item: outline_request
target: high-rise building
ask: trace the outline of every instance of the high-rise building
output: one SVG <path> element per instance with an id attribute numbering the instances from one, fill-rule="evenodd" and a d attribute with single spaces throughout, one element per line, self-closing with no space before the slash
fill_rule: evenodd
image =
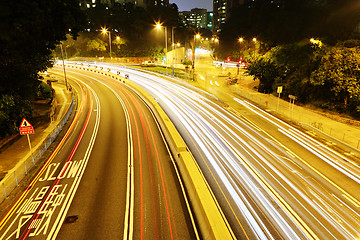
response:
<path id="1" fill-rule="evenodd" d="M 191 11 L 184 11 L 179 13 L 179 16 L 184 25 L 184 26 L 189 27 L 197 28 L 198 29 L 203 28 L 212 30 L 212 12 L 208 12 L 206 11 L 208 10 L 204 9 L 194 8 L 196 9 L 191 9 Z"/>
<path id="2" fill-rule="evenodd" d="M 81 0 L 80 2 L 80 6 L 84 8 L 89 8 L 94 7 L 99 3 L 107 5 L 110 7 L 115 3 L 124 4 L 128 3 L 132 3 L 137 6 L 142 7 L 156 6 L 157 5 L 168 6 L 169 4 L 169 0 Z"/>
<path id="3" fill-rule="evenodd" d="M 168 6 L 169 4 L 169 0 L 107 0 L 109 1 L 116 2 L 121 4 L 130 3 L 128 2 L 133 3 L 137 6 L 144 7 L 160 5 L 164 6 Z"/>
<path id="4" fill-rule="evenodd" d="M 249 0 L 213 0 L 213 31 L 215 34 L 220 32 L 221 30 L 220 28 L 221 24 L 225 23 L 226 19 L 230 16 L 230 12 L 231 8 L 235 7 L 242 4 L 244 4 Z"/>

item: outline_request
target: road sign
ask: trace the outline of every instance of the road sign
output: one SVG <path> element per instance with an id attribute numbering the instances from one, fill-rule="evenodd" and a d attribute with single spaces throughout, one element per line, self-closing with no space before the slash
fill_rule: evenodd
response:
<path id="1" fill-rule="evenodd" d="M 21 135 L 34 134 L 34 129 L 32 125 L 24 118 L 23 119 L 20 125 L 20 133 Z"/>
<path id="2" fill-rule="evenodd" d="M 278 94 L 282 93 L 283 89 L 283 86 L 278 86 L 277 91 L 277 93 L 280 93 Z"/>
<path id="3" fill-rule="evenodd" d="M 298 98 L 296 96 L 292 95 L 288 95 L 289 99 L 296 100 Z"/>

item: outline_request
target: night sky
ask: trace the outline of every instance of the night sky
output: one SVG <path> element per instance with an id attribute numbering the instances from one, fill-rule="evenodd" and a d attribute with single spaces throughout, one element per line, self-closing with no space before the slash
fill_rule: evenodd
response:
<path id="1" fill-rule="evenodd" d="M 178 6 L 179 10 L 179 12 L 184 11 L 188 11 L 192 9 L 193 8 L 203 8 L 209 10 L 207 11 L 212 11 L 213 7 L 213 0 L 170 0 L 170 3 L 174 3 Z"/>

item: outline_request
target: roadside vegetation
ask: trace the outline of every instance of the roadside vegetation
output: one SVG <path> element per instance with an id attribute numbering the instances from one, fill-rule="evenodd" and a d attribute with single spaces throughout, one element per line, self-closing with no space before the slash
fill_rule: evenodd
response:
<path id="1" fill-rule="evenodd" d="M 283 86 L 283 97 L 286 98 L 290 95 L 296 96 L 299 103 L 309 104 L 322 108 L 360 118 L 360 40 L 359 28 L 360 20 L 358 13 L 360 9 L 358 1 L 352 0 L 337 1 L 333 0 L 322 1 L 304 0 L 284 0 L 282 1 L 257 1 L 233 10 L 232 16 L 223 27 L 220 37 L 220 45 L 216 52 L 216 56 L 221 59 L 231 58 L 236 61 L 241 58 L 248 63 L 248 74 L 260 80 L 259 92 L 276 94 L 277 86 Z"/>
<path id="2" fill-rule="evenodd" d="M 1 58 L 0 63 L 0 139 L 18 132 L 18 127 L 23 117 L 26 117 L 30 122 L 32 119 L 32 101 L 40 97 L 51 97 L 51 91 L 39 79 L 39 72 L 43 71 L 52 66 L 51 57 L 52 50 L 62 41 L 66 39 L 66 34 L 75 39 L 79 31 L 82 30 L 85 22 L 85 17 L 80 9 L 77 1 L 69 0 L 49 0 L 45 1 L 35 0 L 30 1 L 24 0 L 18 1 L 3 1 L 1 6 L 0 17 L 1 15 L 0 28 L 0 54 Z"/>

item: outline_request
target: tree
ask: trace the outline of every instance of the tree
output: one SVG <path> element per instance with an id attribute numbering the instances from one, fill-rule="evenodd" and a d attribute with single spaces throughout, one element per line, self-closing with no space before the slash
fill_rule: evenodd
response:
<path id="1" fill-rule="evenodd" d="M 327 43 L 334 44 L 339 40 L 343 40 L 353 38 L 359 38 L 359 34 L 354 33 L 355 28 L 360 21 L 358 13 L 360 8 L 357 0 L 346 0 L 342 1 L 336 0 L 320 0 L 316 1 L 312 0 L 257 0 L 255 1 L 249 1 L 245 4 L 233 9 L 229 18 L 223 26 L 221 26 L 220 43 L 226 51 L 233 49 L 236 44 L 236 40 L 241 36 L 245 39 L 251 39 L 256 36 L 265 46 L 268 49 L 274 46 L 290 44 L 314 37 L 322 39 Z"/>
<path id="2" fill-rule="evenodd" d="M 326 50 L 326 46 L 320 48 L 309 43 L 298 43 L 294 44 L 289 44 L 272 48 L 268 55 L 269 58 L 273 60 L 274 63 L 279 70 L 279 74 L 277 80 L 282 82 L 275 82 L 275 84 L 284 86 L 284 97 L 289 94 L 297 96 L 299 102 L 307 102 L 312 97 L 311 90 L 311 85 L 309 82 L 310 76 L 313 71 L 318 68 L 322 56 Z"/>
<path id="3" fill-rule="evenodd" d="M 258 90 L 259 92 L 263 92 L 270 93 L 273 91 L 273 85 L 275 81 L 275 79 L 279 77 L 280 76 L 279 71 L 279 70 L 276 66 L 273 61 L 270 60 L 263 57 L 258 59 L 253 63 L 248 66 L 247 72 L 248 74 L 253 76 L 254 80 L 259 79 L 260 80 L 260 84 Z"/>
<path id="4" fill-rule="evenodd" d="M 74 38 L 81 29 L 84 18 L 79 6 L 79 2 L 74 0 L 25 0 L 9 1 L 1 0 L 0 20 L 0 138 L 9 134 L 14 133 L 23 117 L 31 117 L 32 111 L 30 100 L 35 98 L 40 83 L 38 73 L 45 70 L 52 65 L 50 60 L 52 51 L 60 41 L 65 40 L 67 32 Z"/>
<path id="5" fill-rule="evenodd" d="M 90 40 L 88 41 L 86 47 L 87 45 L 87 50 L 90 52 L 98 53 L 102 52 L 103 54 L 106 50 L 106 48 L 107 44 L 101 40 L 99 39 L 93 39 L 95 40 Z"/>
<path id="6" fill-rule="evenodd" d="M 324 55 L 319 68 L 311 74 L 311 83 L 325 91 L 331 92 L 332 98 L 328 99 L 322 99 L 325 101 L 330 101 L 339 106 L 343 106 L 343 110 L 350 111 L 348 112 L 360 111 L 358 107 L 360 102 L 360 47 L 347 48 L 341 46 L 332 48 L 328 53 Z"/>
<path id="7" fill-rule="evenodd" d="M 34 0 L 30 1 L 24 0 L 16 1 L 1 1 L 1 8 L 0 15 L 1 19 L 0 26 L 0 73 L 1 77 L 0 88 L 0 94 L 16 92 L 24 97 L 31 98 L 35 94 L 37 87 L 38 72 L 45 70 L 51 65 L 50 58 L 51 50 L 65 38 L 66 33 L 70 33 L 71 37 L 76 37 L 78 33 L 82 28 L 83 15 L 79 7 L 79 1 L 65 0 L 60 1 L 54 0 Z"/>
<path id="8" fill-rule="evenodd" d="M 11 95 L 7 94 L 2 94 L 4 95 L 0 95 L 0 139 L 9 135 L 16 133 L 20 124 L 21 119 L 30 115 L 32 110 L 31 103 L 29 100 L 24 100 L 20 95 L 16 94 Z M 19 121 L 16 120 L 19 119 Z"/>

